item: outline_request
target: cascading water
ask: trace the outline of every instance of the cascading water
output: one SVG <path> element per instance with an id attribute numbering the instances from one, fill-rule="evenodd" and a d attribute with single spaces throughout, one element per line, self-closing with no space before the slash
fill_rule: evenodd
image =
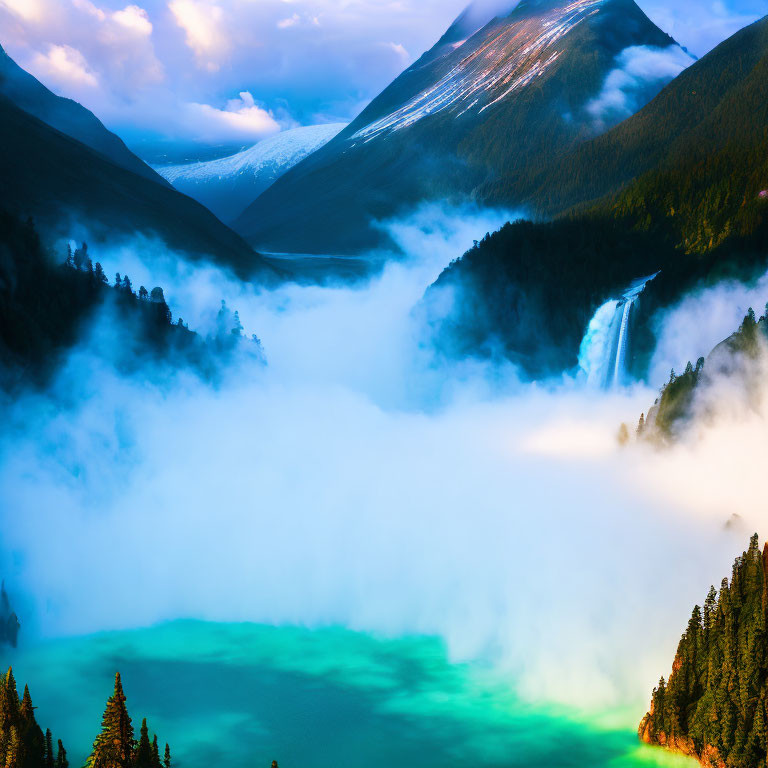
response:
<path id="1" fill-rule="evenodd" d="M 590 385 L 605 388 L 617 387 L 626 383 L 627 375 L 626 366 L 630 342 L 630 324 L 633 307 L 648 283 L 656 277 L 658 273 L 634 281 L 620 299 L 612 299 L 601 306 L 591 320 L 581 344 L 579 359 L 579 364 Z"/>

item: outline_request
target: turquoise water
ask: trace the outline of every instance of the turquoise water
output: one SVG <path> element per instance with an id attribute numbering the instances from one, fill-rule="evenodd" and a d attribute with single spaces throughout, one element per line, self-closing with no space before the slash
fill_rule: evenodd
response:
<path id="1" fill-rule="evenodd" d="M 632 768 L 636 766 L 690 766 L 696 764 L 637 744 L 633 726 L 637 712 L 588 719 L 524 704 L 514 696 L 511 685 L 479 666 L 449 664 L 441 642 L 428 638 L 382 640 L 342 630 L 277 629 L 259 626 L 177 622 L 150 629 L 46 642 L 15 652 L 11 658 L 19 683 L 28 682 L 41 722 L 51 727 L 68 748 L 73 766 L 81 765 L 94 738 L 115 671 L 121 670 L 130 712 L 137 726 L 145 715 L 162 740 L 170 742 L 178 768 L 267 766 L 276 758 L 283 768 L 467 768 L 535 767 L 550 768 Z"/>

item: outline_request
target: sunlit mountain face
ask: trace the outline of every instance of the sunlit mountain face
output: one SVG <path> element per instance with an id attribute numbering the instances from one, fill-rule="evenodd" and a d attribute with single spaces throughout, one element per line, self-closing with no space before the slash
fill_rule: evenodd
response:
<path id="1" fill-rule="evenodd" d="M 517 184 L 567 149 L 613 126 L 642 106 L 693 60 L 666 34 L 653 24 L 632 0 L 539 0 L 520 4 L 476 30 L 462 16 L 436 45 L 383 91 L 343 133 L 268 189 L 234 224 L 235 228 L 255 245 L 278 250 L 357 252 L 382 242 L 381 233 L 369 224 L 425 199 L 474 200 L 509 206 L 518 205 Z M 307 238 L 289 222 L 296 216 L 311 222 L 312 238 Z"/>
<path id="2" fill-rule="evenodd" d="M 442 79 L 397 111 L 357 131 L 351 138 L 367 140 L 394 130 L 402 129 L 427 116 L 446 111 L 455 119 L 474 111 L 478 115 L 518 91 L 532 85 L 552 67 L 564 52 L 555 45 L 576 26 L 590 16 L 599 13 L 599 7 L 607 0 L 580 0 L 525 19 L 511 26 L 502 23 L 494 24 L 492 29 L 482 34 L 479 42 L 458 40 L 450 46 L 464 56 Z"/>

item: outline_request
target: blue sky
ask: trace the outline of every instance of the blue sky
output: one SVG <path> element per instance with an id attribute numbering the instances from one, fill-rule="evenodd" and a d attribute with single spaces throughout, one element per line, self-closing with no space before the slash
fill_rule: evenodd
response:
<path id="1" fill-rule="evenodd" d="M 58 93 L 77 99 L 130 141 L 148 137 L 207 143 L 247 143 L 296 125 L 348 121 L 406 66 L 433 44 L 468 0 L 135 0 L 0 0 L 0 42 L 12 57 Z M 768 0 L 640 0 L 640 4 L 658 24 L 699 56 L 740 27 L 768 12 Z"/>

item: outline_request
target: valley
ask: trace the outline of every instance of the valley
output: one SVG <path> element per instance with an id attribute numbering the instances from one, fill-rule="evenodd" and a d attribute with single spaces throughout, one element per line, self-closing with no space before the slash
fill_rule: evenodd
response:
<path id="1" fill-rule="evenodd" d="M 746 0 L 695 9 L 678 0 L 661 10 L 649 0 L 477 0 L 466 7 L 409 1 L 313 7 L 306 0 L 82 2 L 0 0 L 0 610 L 0 764 L 6 768 L 205 768 L 209 766 L 481 768 L 765 768 L 768 753 L 765 457 L 768 453 L 768 24 Z M 690 614 L 690 607 L 729 567 L 731 575 Z M 705 35 L 719 38 L 694 55 L 687 45 Z"/>

